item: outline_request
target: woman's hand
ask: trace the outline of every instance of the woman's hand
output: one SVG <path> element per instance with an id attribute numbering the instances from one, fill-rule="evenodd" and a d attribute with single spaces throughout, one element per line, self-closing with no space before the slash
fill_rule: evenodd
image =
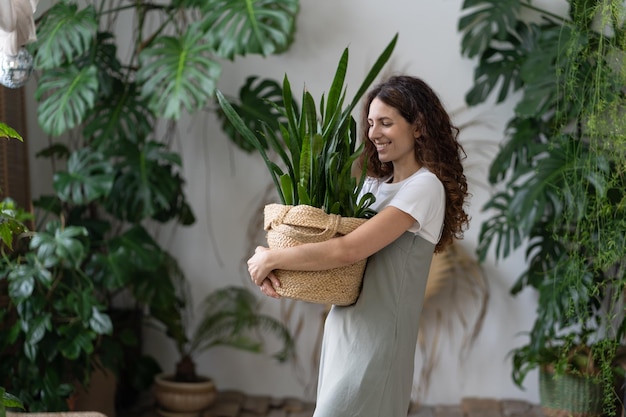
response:
<path id="1" fill-rule="evenodd" d="M 248 269 L 251 279 L 260 289 L 264 294 L 273 298 L 280 298 L 280 295 L 274 290 L 282 285 L 281 284 L 268 265 L 269 261 L 268 257 L 270 249 L 260 246 L 255 249 L 255 254 L 247 261 Z"/>

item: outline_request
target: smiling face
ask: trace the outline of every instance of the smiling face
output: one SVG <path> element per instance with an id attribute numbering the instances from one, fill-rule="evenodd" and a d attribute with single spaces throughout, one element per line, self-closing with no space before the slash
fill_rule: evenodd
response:
<path id="1" fill-rule="evenodd" d="M 395 172 L 402 168 L 416 167 L 417 163 L 414 152 L 414 143 L 416 139 L 420 137 L 420 133 L 415 124 L 411 124 L 403 117 L 400 114 L 396 108 L 388 105 L 379 99 L 375 97 L 369 106 L 368 119 L 369 126 L 368 133 L 369 140 L 374 144 L 380 161 L 384 163 L 389 162 L 393 163 Z"/>

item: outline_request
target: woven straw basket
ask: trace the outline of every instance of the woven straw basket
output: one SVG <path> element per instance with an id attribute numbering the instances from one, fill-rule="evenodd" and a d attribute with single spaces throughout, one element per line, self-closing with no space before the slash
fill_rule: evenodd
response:
<path id="1" fill-rule="evenodd" d="M 299 205 L 293 206 L 277 204 L 269 204 L 264 207 L 264 228 L 267 232 L 267 240 L 270 248 L 283 248 L 296 246 L 305 243 L 326 241 L 334 237 L 348 234 L 367 220 L 328 214 L 321 209 L 306 205 Z M 275 291 L 282 296 L 314 303 L 344 305 L 350 305 L 355 303 L 360 292 L 366 260 L 362 260 L 354 264 L 342 267 L 319 271 L 298 271 L 278 270 L 274 271 L 282 285 Z"/>

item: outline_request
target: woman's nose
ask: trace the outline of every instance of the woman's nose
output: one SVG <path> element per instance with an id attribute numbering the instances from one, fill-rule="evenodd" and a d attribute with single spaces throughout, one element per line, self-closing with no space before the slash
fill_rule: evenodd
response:
<path id="1" fill-rule="evenodd" d="M 375 125 L 373 125 L 369 127 L 369 130 L 368 135 L 370 139 L 374 139 L 378 137 L 380 137 L 380 129 Z"/>

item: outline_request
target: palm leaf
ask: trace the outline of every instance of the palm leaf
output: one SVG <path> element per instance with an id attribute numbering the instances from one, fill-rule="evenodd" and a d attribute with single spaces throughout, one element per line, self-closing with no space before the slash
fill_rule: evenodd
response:
<path id="1" fill-rule="evenodd" d="M 142 65 L 137 74 L 137 79 L 142 85 L 142 97 L 147 99 L 151 110 L 164 118 L 178 120 L 181 116 L 184 109 L 191 113 L 202 108 L 213 96 L 217 80 L 221 72 L 221 67 L 219 63 L 210 58 L 213 50 L 210 44 L 206 41 L 204 33 L 199 29 L 198 22 L 189 26 L 184 34 L 179 37 L 163 36 L 157 38 L 139 54 Z"/>
<path id="2" fill-rule="evenodd" d="M 258 312 L 258 303 L 252 292 L 244 288 L 230 286 L 216 290 L 207 296 L 202 303 L 200 313 L 200 322 L 190 339 L 189 352 L 199 353 L 220 345 L 232 346 L 237 348 L 257 352 L 261 352 L 263 345 L 262 340 L 256 330 L 268 331 L 279 338 L 284 348 L 274 356 L 280 360 L 285 360 L 293 349 L 293 341 L 289 332 L 280 321 Z"/>
<path id="3" fill-rule="evenodd" d="M 89 66 L 81 69 L 76 66 L 70 66 L 46 71 L 41 78 L 35 94 L 36 99 L 40 102 L 38 109 L 38 120 L 39 124 L 45 132 L 54 136 L 58 136 L 82 123 L 87 114 L 94 106 L 96 101 L 98 90 L 97 70 L 95 66 Z M 45 92 L 46 97 L 42 98 Z"/>
<path id="4" fill-rule="evenodd" d="M 33 44 L 31 48 L 35 51 L 34 58 L 34 64 L 36 68 L 46 70 L 61 66 L 65 62 L 71 62 L 73 58 L 84 54 L 90 47 L 98 27 L 95 9 L 91 5 L 79 11 L 77 5 L 67 2 L 57 2 L 47 11 L 37 29 L 38 41 Z"/>
<path id="5" fill-rule="evenodd" d="M 222 57 L 232 59 L 237 55 L 258 54 L 265 56 L 285 51 L 291 43 L 295 25 L 295 21 L 299 8 L 299 2 L 295 0 L 220 0 L 205 3 L 202 26 L 206 30 L 217 53 Z"/>

